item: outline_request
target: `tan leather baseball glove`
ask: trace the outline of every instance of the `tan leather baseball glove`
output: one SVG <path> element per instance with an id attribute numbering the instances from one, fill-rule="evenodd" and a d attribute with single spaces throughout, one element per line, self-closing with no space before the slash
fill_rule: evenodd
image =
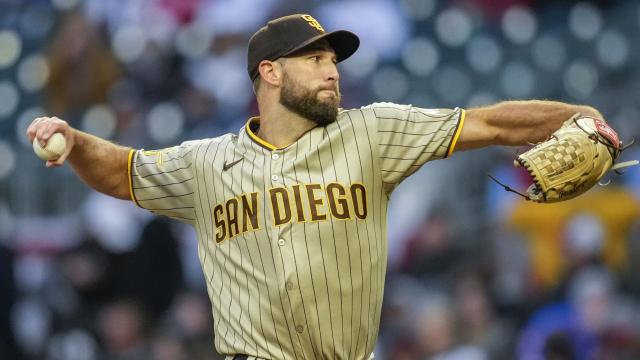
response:
<path id="1" fill-rule="evenodd" d="M 548 140 L 538 144 L 531 149 L 520 155 L 514 160 L 514 165 L 526 168 L 533 180 L 533 184 L 527 189 L 526 194 L 520 194 L 528 200 L 543 203 L 549 203 L 567 200 L 575 197 L 585 192 L 591 188 L 610 170 L 618 170 L 622 168 L 638 164 L 636 160 L 616 164 L 619 155 L 625 149 L 617 134 L 605 121 L 576 114 L 564 123 L 562 127 L 555 131 Z M 515 191 L 500 183 L 509 191 Z"/>

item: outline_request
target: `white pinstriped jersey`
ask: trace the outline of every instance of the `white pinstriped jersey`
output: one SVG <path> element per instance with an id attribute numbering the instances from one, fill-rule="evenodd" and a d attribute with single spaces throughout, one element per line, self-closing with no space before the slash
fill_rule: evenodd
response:
<path id="1" fill-rule="evenodd" d="M 315 127 L 287 148 L 277 149 L 255 136 L 260 119 L 252 117 L 239 133 L 209 139 L 186 142 L 179 146 L 158 151 L 132 151 L 130 158 L 131 196 L 140 207 L 193 224 L 197 232 L 199 255 L 213 309 L 216 350 L 223 354 L 246 354 L 252 359 L 367 359 L 372 352 L 377 339 L 387 259 L 386 224 L 388 199 L 395 186 L 429 160 L 444 158 L 452 152 L 464 120 L 464 110 L 426 109 L 388 103 L 378 103 L 359 109 L 340 111 L 337 121 L 325 127 Z"/>

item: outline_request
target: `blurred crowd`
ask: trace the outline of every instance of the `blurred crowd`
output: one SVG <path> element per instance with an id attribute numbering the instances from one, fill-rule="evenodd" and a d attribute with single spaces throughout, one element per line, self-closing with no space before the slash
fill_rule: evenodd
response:
<path id="1" fill-rule="evenodd" d="M 0 164 L 0 359 L 100 360 L 151 359 L 222 359 L 213 348 L 212 319 L 193 230 L 175 221 L 157 218 L 131 204 L 91 192 L 67 168 L 47 170 L 32 153 L 24 133 L 31 120 L 40 115 L 55 115 L 88 132 L 134 148 L 162 148 L 186 140 L 236 132 L 257 109 L 246 70 L 246 43 L 253 32 L 271 18 L 295 12 L 312 13 L 327 29 L 346 28 L 359 34 L 363 44 L 356 55 L 340 66 L 344 107 L 356 107 L 376 101 L 392 101 L 424 107 L 474 107 L 505 99 L 543 98 L 595 105 L 625 140 L 639 136 L 640 66 L 633 60 L 639 56 L 640 5 L 635 1 L 437 0 L 0 0 Z M 486 179 L 487 171 L 518 189 L 525 189 L 531 179 L 511 165 L 516 149 L 494 148 L 428 164 L 394 191 L 389 212 L 389 265 L 376 358 L 457 360 L 506 359 L 640 359 L 640 171 L 632 168 L 623 177 L 607 176 L 605 185 L 569 202 L 543 206 L 526 202 Z M 640 158 L 640 151 L 632 147 L 622 160 Z"/>

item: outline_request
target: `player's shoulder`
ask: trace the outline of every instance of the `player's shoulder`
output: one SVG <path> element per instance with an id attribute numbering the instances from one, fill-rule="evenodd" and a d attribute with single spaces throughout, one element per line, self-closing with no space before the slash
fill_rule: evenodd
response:
<path id="1" fill-rule="evenodd" d="M 367 105 L 364 106 L 360 109 L 366 109 L 383 110 L 387 109 L 388 110 L 399 110 L 403 111 L 411 109 L 413 106 L 410 104 L 400 104 L 389 102 L 374 102 L 374 103 Z"/>
<path id="2" fill-rule="evenodd" d="M 347 109 L 342 109 L 339 113 L 339 117 L 348 117 L 352 119 L 360 119 L 372 121 L 376 119 L 385 118 L 403 118 L 412 110 L 412 105 L 399 104 L 388 102 L 376 102 L 359 108 Z"/>
<path id="3" fill-rule="evenodd" d="M 224 143 L 230 141 L 234 142 L 238 135 L 229 133 L 215 137 L 199 139 L 189 140 L 182 142 L 180 146 L 186 148 L 193 148 L 208 147 L 213 144 Z"/>
<path id="4" fill-rule="evenodd" d="M 406 114 L 410 112 L 413 106 L 409 104 L 400 104 L 389 102 L 378 102 L 368 105 L 362 108 L 372 112 L 376 118 L 404 118 Z"/>
<path id="5" fill-rule="evenodd" d="M 362 106 L 358 108 L 345 109 L 341 108 L 340 113 L 360 112 L 364 111 L 373 110 L 382 110 L 386 109 L 397 110 L 408 110 L 412 108 L 412 105 L 404 104 L 400 104 L 389 102 L 375 102 L 370 104 Z"/>

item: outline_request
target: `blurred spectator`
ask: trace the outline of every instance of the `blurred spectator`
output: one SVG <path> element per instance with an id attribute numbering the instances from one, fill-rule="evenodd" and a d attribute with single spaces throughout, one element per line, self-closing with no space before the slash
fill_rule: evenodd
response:
<path id="1" fill-rule="evenodd" d="M 100 31 L 86 21 L 85 17 L 79 12 L 72 12 L 62 22 L 50 44 L 48 51 L 50 70 L 50 75 L 47 87 L 48 112 L 62 118 L 71 120 L 78 119 L 87 108 L 92 105 L 106 102 L 109 90 L 121 74 L 120 66 L 107 45 L 108 41 Z"/>
<path id="2" fill-rule="evenodd" d="M 151 355 L 149 348 L 146 319 L 141 307 L 136 303 L 130 300 L 120 299 L 106 305 L 100 310 L 98 318 L 98 331 L 101 341 L 104 346 L 106 359 L 113 360 L 138 360 L 149 359 Z"/>
<path id="3" fill-rule="evenodd" d="M 427 217 L 424 222 L 417 227 L 406 242 L 403 255 L 400 261 L 400 268 L 402 272 L 413 276 L 421 280 L 430 287 L 446 287 L 451 280 L 460 263 L 463 253 L 457 248 L 457 244 L 452 235 L 447 214 L 444 210 L 440 209 Z"/>
<path id="4" fill-rule="evenodd" d="M 460 359 L 475 360 L 481 360 L 488 359 L 486 353 L 480 348 L 476 346 L 464 344 L 460 344 L 456 335 L 454 313 L 451 303 L 451 299 L 443 294 L 428 294 L 428 300 L 422 302 L 414 319 L 414 334 L 415 334 L 413 359 L 419 359 L 456 360 Z"/>
<path id="5" fill-rule="evenodd" d="M 151 338 L 151 358 L 155 360 L 186 360 L 190 358 L 182 342 L 178 339 L 172 336 L 161 333 L 159 333 Z"/>
<path id="6" fill-rule="evenodd" d="M 131 252 L 120 256 L 114 267 L 117 273 L 117 282 L 125 284 L 124 293 L 139 300 L 144 306 L 149 315 L 156 317 L 164 313 L 170 306 L 175 296 L 182 287 L 184 283 L 177 239 L 172 228 L 172 223 L 167 218 L 154 218 L 144 228 L 139 246 Z"/>
<path id="7" fill-rule="evenodd" d="M 216 355 L 212 348 L 213 340 L 211 321 L 211 304 L 206 296 L 194 293 L 184 292 L 177 296 L 169 312 L 166 325 L 184 345 L 189 355 L 189 359 L 224 359 L 224 356 Z"/>
<path id="8" fill-rule="evenodd" d="M 86 330 L 76 328 L 68 331 L 56 333 L 51 338 L 48 348 L 46 359 L 49 360 L 99 360 L 101 355 L 99 345 L 93 335 Z"/>
<path id="9" fill-rule="evenodd" d="M 13 275 L 13 255 L 11 250 L 4 246 L 2 239 L 0 239 L 0 294 L 2 294 L 0 297 L 0 358 L 5 359 L 20 359 L 20 357 L 11 328 L 11 311 L 16 295 Z"/>
<path id="10" fill-rule="evenodd" d="M 511 341 L 513 328 L 502 319 L 496 316 L 488 291 L 476 272 L 469 272 L 460 276 L 457 282 L 454 294 L 454 304 L 458 336 L 462 343 L 474 345 L 483 351 L 489 359 L 504 359 L 509 357 L 508 349 L 512 346 Z"/>
<path id="11" fill-rule="evenodd" d="M 582 269 L 572 277 L 564 300 L 544 306 L 533 315 L 521 334 L 518 346 L 518 354 L 520 359 L 539 359 L 547 352 L 558 358 L 579 359 L 603 358 L 620 359 L 633 358 L 632 354 L 637 354 L 638 348 L 637 342 L 632 340 L 638 333 L 637 316 L 638 304 L 626 302 L 617 291 L 617 287 L 611 274 L 602 267 L 589 266 Z"/>

